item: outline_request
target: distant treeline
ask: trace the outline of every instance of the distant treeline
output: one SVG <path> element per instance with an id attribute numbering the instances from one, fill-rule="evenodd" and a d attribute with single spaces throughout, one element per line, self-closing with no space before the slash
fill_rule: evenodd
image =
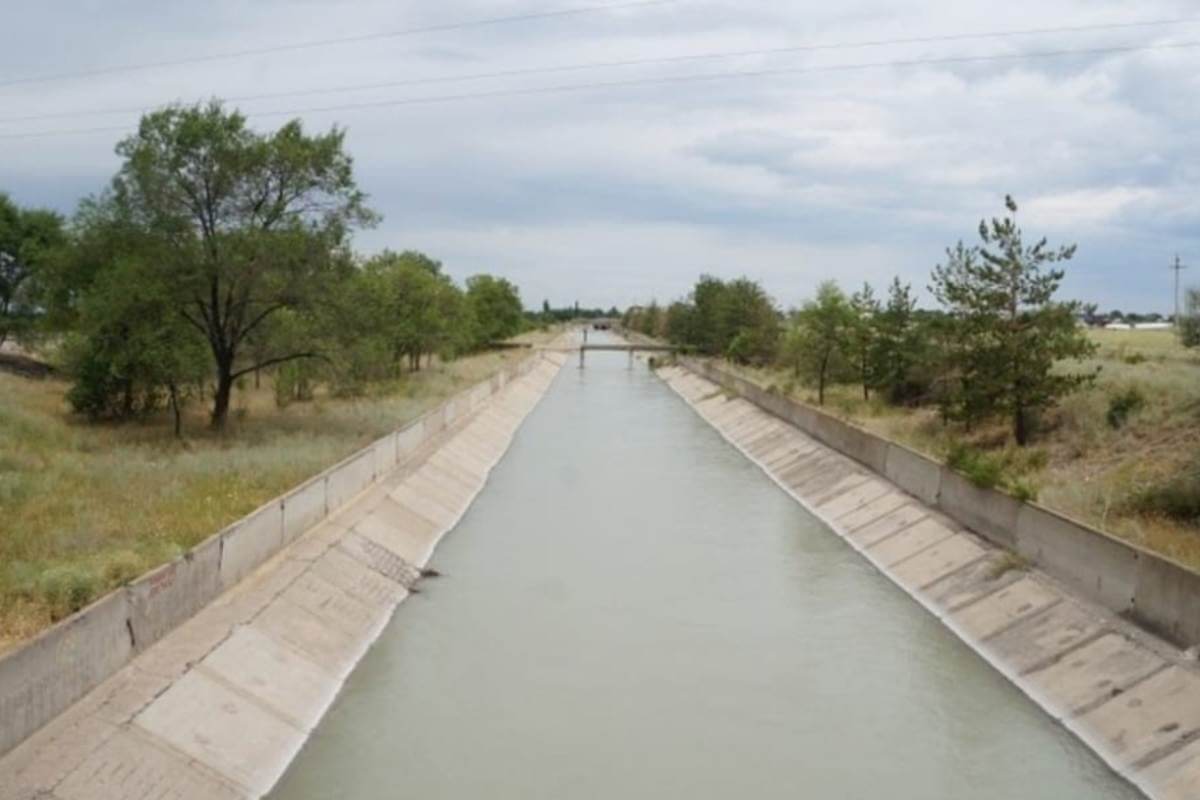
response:
<path id="1" fill-rule="evenodd" d="M 531 313 L 530 316 L 533 320 L 544 323 L 559 323 L 568 322 L 580 319 L 597 319 L 604 318 L 617 319 L 621 317 L 621 311 L 614 306 L 608 309 L 580 307 L 577 302 L 572 307 L 558 308 L 552 308 L 548 300 L 543 300 L 541 312 L 537 314 Z"/>
<path id="2" fill-rule="evenodd" d="M 1015 440 L 1024 446 L 1034 432 L 1039 416 L 1066 394 L 1094 380 L 1095 371 L 1069 365 L 1094 353 L 1094 346 L 1081 327 L 1085 308 L 1055 298 L 1064 273 L 1057 265 L 1073 257 L 1075 246 L 1050 248 L 1044 239 L 1028 243 L 1015 221 L 1016 203 L 1006 198 L 1008 215 L 979 223 L 979 244 L 969 247 L 961 242 L 947 250 L 945 261 L 932 271 L 930 289 L 940 307 L 935 310 L 918 310 L 911 286 L 895 278 L 881 299 L 869 284 L 849 295 L 833 281 L 820 284 L 814 297 L 797 309 L 783 312 L 763 287 L 748 278 L 725 281 L 709 276 L 701 277 L 688 297 L 663 307 L 655 302 L 627 309 L 622 322 L 628 328 L 742 364 L 783 367 L 815 387 L 820 404 L 830 384 L 857 384 L 866 399 L 875 394 L 890 404 L 938 406 L 943 419 L 973 425 L 998 416 L 1010 421 Z M 1198 343 L 1188 332 L 1200 329 L 1200 293 L 1192 292 L 1189 319 L 1180 326 L 1185 342 Z"/>
<path id="3" fill-rule="evenodd" d="M 279 403 L 309 398 L 316 382 L 325 382 L 337 393 L 350 394 L 422 366 L 432 355 L 451 358 L 516 334 L 527 325 L 517 288 L 504 279 L 479 274 L 458 287 L 437 261 L 415 251 L 360 257 L 350 249 L 350 233 L 378 222 L 356 182 L 341 130 L 310 136 L 296 120 L 269 134 L 252 131 L 243 116 L 216 103 L 168 108 L 144 115 L 136 132 L 116 145 L 122 164 L 108 188 L 84 200 L 70 221 L 48 211 L 22 209 L 0 194 L 0 344 L 12 336 L 28 344 L 50 344 L 73 384 L 68 397 L 75 409 L 94 418 L 127 419 L 169 406 L 176 411 L 197 396 L 210 401 L 212 425 L 225 425 L 235 383 L 271 370 Z"/>

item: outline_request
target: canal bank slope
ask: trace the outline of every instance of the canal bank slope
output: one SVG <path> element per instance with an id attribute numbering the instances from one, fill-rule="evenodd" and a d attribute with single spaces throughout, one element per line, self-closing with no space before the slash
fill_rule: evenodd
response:
<path id="1" fill-rule="evenodd" d="M 885 478 L 744 399 L 727 393 L 721 386 L 681 367 L 664 367 L 658 374 L 703 418 L 782 487 L 1054 717 L 1083 740 L 1115 770 L 1155 800 L 1180 800 L 1200 796 L 1200 674 L 1181 653 L 1097 606 L 1081 600 L 1050 577 L 1027 569 L 1022 561 L 982 539 Z"/>
<path id="2" fill-rule="evenodd" d="M 264 521 L 246 522 L 245 535 L 220 537 L 216 550 L 229 590 L 145 650 L 0 760 L 0 800 L 187 797 L 210 798 L 255 798 L 268 792 L 311 733 L 356 664 L 379 635 L 399 603 L 415 590 L 435 546 L 465 513 L 522 422 L 542 396 L 567 358 L 561 353 L 547 352 L 534 356 L 529 369 L 488 397 L 460 399 L 453 424 L 424 441 L 398 465 L 377 472 L 379 454 L 372 448 L 323 480 L 319 506 L 340 509 L 301 535 L 256 569 L 235 570 L 236 565 L 262 562 L 243 549 L 263 541 Z M 29 650 L 31 665 L 85 664 L 94 654 L 59 647 L 47 654 Z M 137 599 L 121 595 L 98 608 L 126 608 Z M 350 490 L 357 470 L 370 479 L 366 491 Z M 134 616 L 126 614 L 130 645 L 136 649 Z M 394 440 L 390 452 L 397 456 L 402 442 Z"/>

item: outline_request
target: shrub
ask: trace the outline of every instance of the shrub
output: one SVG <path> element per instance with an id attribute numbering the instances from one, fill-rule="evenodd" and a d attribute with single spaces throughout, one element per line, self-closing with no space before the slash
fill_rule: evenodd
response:
<path id="1" fill-rule="evenodd" d="M 1038 498 L 1039 490 L 1036 484 L 1027 479 L 1014 479 L 1011 483 L 1011 493 L 1014 498 L 1023 502 L 1035 502 Z"/>
<path id="2" fill-rule="evenodd" d="M 1132 386 L 1111 396 L 1110 395 L 1106 419 L 1110 427 L 1114 429 L 1119 429 L 1125 425 L 1129 417 L 1144 407 L 1146 401 L 1142 392 L 1136 386 Z"/>
<path id="3" fill-rule="evenodd" d="M 945 460 L 949 466 L 965 475 L 972 484 L 980 488 L 994 488 L 1001 483 L 1004 464 L 1002 458 L 984 452 L 967 444 L 957 442 L 952 444 Z"/>
<path id="4" fill-rule="evenodd" d="M 100 577 L 87 566 L 67 564 L 49 568 L 38 578 L 37 591 L 45 600 L 50 609 L 52 618 L 57 621 L 81 609 L 94 599 L 100 591 L 101 583 Z"/>
<path id="5" fill-rule="evenodd" d="M 1177 475 L 1164 483 L 1144 489 L 1133 496 L 1130 505 L 1132 509 L 1141 513 L 1161 516 L 1187 523 L 1200 523 L 1200 461 L 1196 461 L 1189 470 Z"/>

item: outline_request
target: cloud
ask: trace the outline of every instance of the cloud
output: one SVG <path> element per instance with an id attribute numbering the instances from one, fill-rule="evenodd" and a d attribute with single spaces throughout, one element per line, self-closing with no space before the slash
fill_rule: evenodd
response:
<path id="1" fill-rule="evenodd" d="M 64 111 L 134 109 L 160 102 L 331 88 L 329 94 L 240 100 L 256 125 L 271 128 L 287 117 L 254 115 L 464 94 L 475 98 L 302 114 L 310 128 L 345 125 L 360 180 L 386 221 L 357 239 L 360 249 L 425 247 L 459 275 L 492 268 L 526 287 L 526 298 L 608 305 L 681 296 L 701 271 L 761 278 L 785 305 L 800 301 L 822 278 L 883 283 L 894 273 L 922 288 L 947 243 L 972 237 L 979 218 L 1001 212 L 1004 193 L 1016 195 L 1027 232 L 1080 243 L 1080 257 L 1068 267 L 1067 292 L 1105 306 L 1167 309 L 1170 289 L 1130 267 L 1199 249 L 1200 207 L 1192 188 L 1200 177 L 1199 106 L 1184 101 L 1200 90 L 1200 52 L 1194 48 L 1033 59 L 1033 53 L 1187 41 L 1200 28 L 1168 25 L 1123 30 L 854 47 L 445 81 L 449 77 L 548 66 L 959 34 L 1000 29 L 1172 18 L 1192 13 L 1184 0 L 1147 0 L 1135 12 L 1118 0 L 1012 0 L 1001 21 L 985 5 L 935 0 L 917 5 L 870 0 L 829 5 L 698 0 L 609 13 L 497 25 L 71 80 L 0 87 L 0 133 L 98 127 L 133 128 L 137 112 L 19 122 L 4 118 Z M 68 16 L 52 4 L 23 4 L 8 12 L 0 75 L 20 76 L 67 72 L 569 7 L 566 0 L 463 0 L 452 6 L 384 0 L 336 4 L 306 0 L 221 1 L 200 5 L 88 0 Z M 100 190 L 118 166 L 113 132 L 0 140 L 0 189 L 23 201 L 70 211 L 81 195 Z M 906 63 L 991 54 L 1027 57 L 983 63 Z M 437 83 L 352 91 L 345 86 L 426 79 Z M 554 87 L 637 80 L 662 82 L 553 92 Z M 695 76 L 764 69 L 779 74 L 694 80 Z"/>

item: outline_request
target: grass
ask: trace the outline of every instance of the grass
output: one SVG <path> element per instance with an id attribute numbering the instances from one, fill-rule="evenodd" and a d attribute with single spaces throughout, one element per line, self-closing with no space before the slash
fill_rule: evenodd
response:
<path id="1" fill-rule="evenodd" d="M 1098 331 L 1089 332 L 1100 348 L 1084 366 L 1102 368 L 1094 386 L 1070 396 L 1044 417 L 1032 446 L 1016 448 L 1004 423 L 981 427 L 969 433 L 943 424 L 934 408 L 894 408 L 874 398 L 864 402 L 859 386 L 836 386 L 827 390 L 825 410 L 942 460 L 954 460 L 977 484 L 998 486 L 1023 499 L 1032 500 L 1200 570 L 1200 519 L 1189 515 L 1200 498 L 1200 350 L 1182 348 L 1171 331 Z M 793 382 L 787 373 L 776 370 L 742 370 L 746 377 L 815 405 L 816 390 Z"/>
<path id="2" fill-rule="evenodd" d="M 206 409 L 198 403 L 188 410 L 183 441 L 175 440 L 168 414 L 132 425 L 91 424 L 69 413 L 64 398 L 67 385 L 55 379 L 36 380 L 0 372 L 0 652 L 117 586 L 174 557 L 265 502 L 508 364 L 528 355 L 516 350 L 482 354 L 431 367 L 360 399 L 335 399 L 319 392 L 314 401 L 277 408 L 267 379 L 257 390 L 249 380 L 236 392 L 228 431 L 220 436 L 206 429 Z M 543 341 L 552 334 L 543 331 L 525 337 Z"/>

